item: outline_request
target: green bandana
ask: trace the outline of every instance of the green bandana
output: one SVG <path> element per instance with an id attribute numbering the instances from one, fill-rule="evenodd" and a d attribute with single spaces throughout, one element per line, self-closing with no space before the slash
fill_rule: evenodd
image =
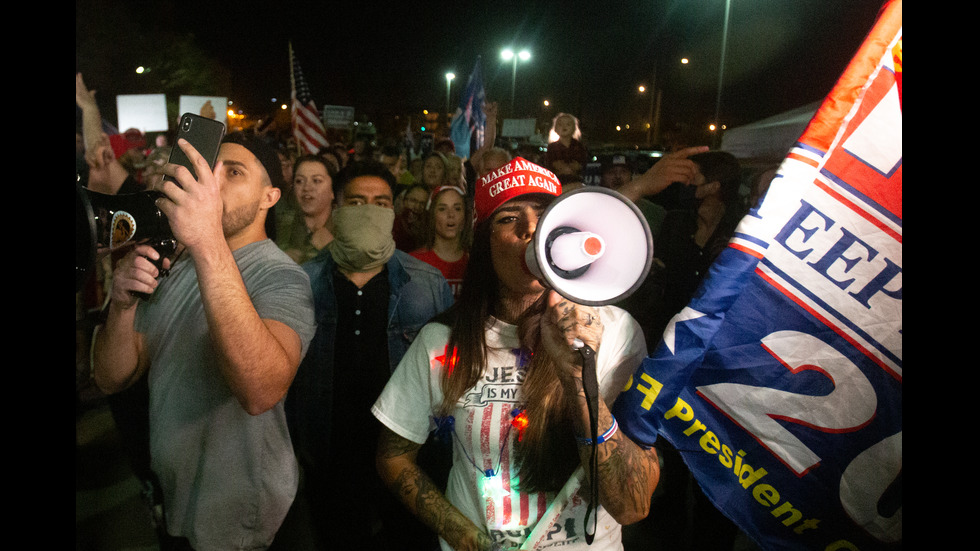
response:
<path id="1" fill-rule="evenodd" d="M 369 204 L 343 206 L 336 209 L 331 215 L 334 225 L 334 238 L 327 246 L 333 259 L 341 270 L 352 272 L 364 272 L 378 267 L 386 263 L 394 253 L 395 245 L 392 232 L 395 215 L 393 209 Z"/>

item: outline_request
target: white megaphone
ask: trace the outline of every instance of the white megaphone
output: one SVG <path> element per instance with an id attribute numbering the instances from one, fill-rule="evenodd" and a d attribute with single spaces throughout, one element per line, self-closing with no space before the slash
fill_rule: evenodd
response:
<path id="1" fill-rule="evenodd" d="M 649 272 L 652 263 L 653 243 L 651 231 L 645 218 L 633 202 L 621 194 L 608 188 L 588 186 L 563 194 L 551 203 L 539 219 L 534 236 L 525 253 L 525 263 L 530 272 L 565 298 L 582 305 L 595 306 L 610 304 L 626 298 L 638 288 Z"/>

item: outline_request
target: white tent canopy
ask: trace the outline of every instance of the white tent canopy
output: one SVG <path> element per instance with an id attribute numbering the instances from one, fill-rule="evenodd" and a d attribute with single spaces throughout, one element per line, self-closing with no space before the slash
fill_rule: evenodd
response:
<path id="1" fill-rule="evenodd" d="M 768 160 L 779 162 L 785 157 L 793 145 L 803 133 L 821 103 L 818 101 L 789 111 L 738 127 L 726 130 L 722 137 L 721 150 L 729 152 L 739 159 Z"/>

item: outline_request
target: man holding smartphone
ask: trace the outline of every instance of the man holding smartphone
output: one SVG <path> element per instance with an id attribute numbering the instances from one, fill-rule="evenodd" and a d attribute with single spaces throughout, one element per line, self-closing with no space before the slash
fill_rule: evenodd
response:
<path id="1" fill-rule="evenodd" d="M 281 168 L 274 152 L 266 144 L 238 133 L 227 136 L 221 144 L 214 170 L 192 145 L 181 139 L 177 145 L 191 159 L 197 179 L 187 168 L 168 163 L 163 171 L 175 181 L 164 180 L 157 188 L 163 195 L 157 202 L 180 245 L 175 262 L 163 261 L 171 276 L 157 282 L 158 269 L 151 263 L 160 256 L 151 246 L 137 245 L 119 264 L 114 274 L 107 320 L 94 342 L 94 370 L 96 382 L 105 393 L 120 392 L 147 371 L 149 377 L 151 465 L 163 490 L 167 530 L 186 549 L 264 548 L 270 545 L 296 494 L 299 474 L 286 423 L 283 400 L 314 332 L 313 305 L 309 279 L 265 234 L 265 218 L 280 197 Z M 148 301 L 137 300 L 133 292 L 151 293 Z"/>

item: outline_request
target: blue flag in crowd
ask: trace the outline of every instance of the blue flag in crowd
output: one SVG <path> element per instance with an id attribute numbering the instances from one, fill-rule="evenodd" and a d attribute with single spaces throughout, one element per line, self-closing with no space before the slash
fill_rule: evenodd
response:
<path id="1" fill-rule="evenodd" d="M 691 303 L 672 319 L 658 346 L 633 375 L 613 409 L 621 428 L 638 442 L 650 445 L 661 436 L 677 449 L 709 500 L 765 550 L 862 550 L 902 548 L 902 382 L 902 0 L 888 0 L 870 34 L 779 169 L 764 199 L 744 218 Z"/>
<path id="2" fill-rule="evenodd" d="M 471 139 L 473 146 L 477 149 L 483 145 L 485 131 L 486 119 L 483 109 L 485 95 L 480 58 L 478 57 L 473 71 L 470 75 L 465 89 L 451 124 L 451 139 L 454 144 L 456 154 L 465 159 L 470 156 Z"/>

